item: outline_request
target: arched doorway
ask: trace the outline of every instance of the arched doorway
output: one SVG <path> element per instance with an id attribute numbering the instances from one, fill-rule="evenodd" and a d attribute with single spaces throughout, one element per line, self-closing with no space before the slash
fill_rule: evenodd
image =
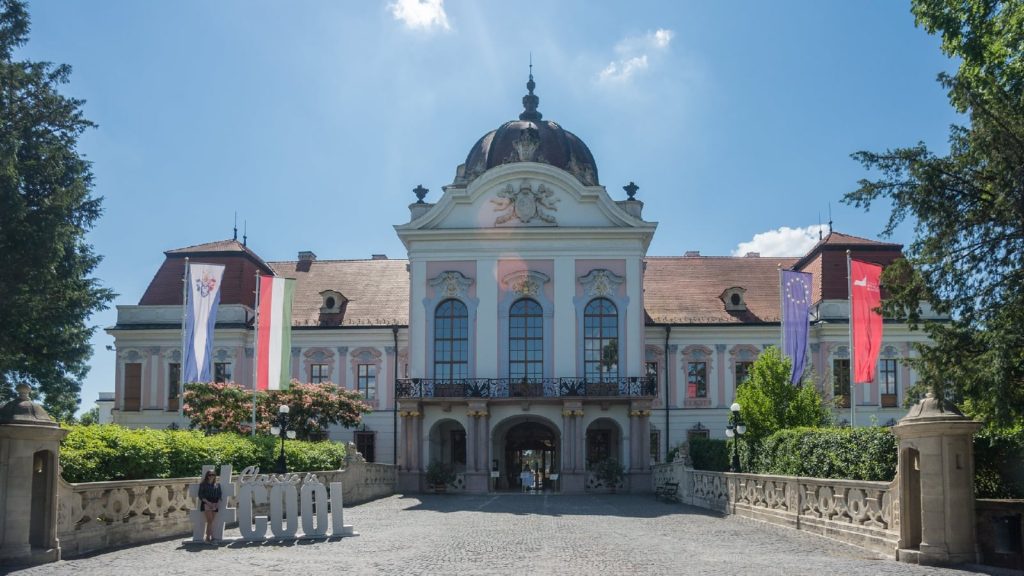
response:
<path id="1" fill-rule="evenodd" d="M 454 487 L 462 490 L 463 474 L 466 469 L 467 458 L 466 443 L 466 432 L 464 426 L 459 422 L 453 419 L 444 419 L 437 422 L 431 427 L 428 437 L 429 443 L 428 458 L 427 465 L 437 462 L 450 466 L 457 476 Z"/>
<path id="2" fill-rule="evenodd" d="M 498 476 L 494 486 L 495 490 L 556 490 L 561 463 L 560 458 L 560 439 L 558 429 L 545 419 L 532 417 L 510 419 L 500 424 L 493 435 L 494 440 L 492 468 L 497 468 Z M 525 487 L 522 483 L 523 477 L 522 471 L 529 469 L 533 484 Z"/>

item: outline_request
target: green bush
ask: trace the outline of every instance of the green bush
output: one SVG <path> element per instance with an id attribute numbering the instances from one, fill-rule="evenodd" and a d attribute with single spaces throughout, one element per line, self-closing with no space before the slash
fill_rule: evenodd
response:
<path id="1" fill-rule="evenodd" d="M 728 471 L 730 462 L 730 446 L 725 440 L 695 437 L 689 441 L 689 451 L 692 464 L 695 469 L 713 471 Z"/>
<path id="2" fill-rule="evenodd" d="M 1024 498 L 1024 424 L 1009 428 L 984 428 L 977 434 L 974 441 L 975 461 L 975 493 L 978 498 Z"/>
<path id="3" fill-rule="evenodd" d="M 769 436 L 759 443 L 740 442 L 741 461 L 743 470 L 761 474 L 876 481 L 890 481 L 895 477 L 897 462 L 897 440 L 888 427 L 863 427 L 859 428 L 796 428 L 781 430 Z"/>
<path id="4" fill-rule="evenodd" d="M 142 429 L 134 430 L 112 425 L 65 426 L 69 433 L 61 443 L 60 458 L 63 478 L 70 482 L 81 482 L 198 476 L 203 465 L 210 464 L 218 466 L 230 463 L 237 472 L 247 466 L 256 465 L 265 473 L 273 470 L 280 447 L 280 439 L 264 435 L 253 437 L 228 433 L 206 436 L 198 430 L 162 430 Z M 342 465 L 345 454 L 344 445 L 330 441 L 316 442 L 288 440 L 285 446 L 289 471 L 295 472 L 337 469 Z"/>

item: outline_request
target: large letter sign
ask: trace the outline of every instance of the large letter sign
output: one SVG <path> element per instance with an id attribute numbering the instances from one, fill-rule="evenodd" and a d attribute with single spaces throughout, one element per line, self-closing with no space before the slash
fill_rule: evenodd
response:
<path id="1" fill-rule="evenodd" d="M 269 527 L 274 539 L 315 538 L 336 537 L 354 534 L 352 526 L 344 524 L 343 513 L 342 482 L 332 482 L 329 489 L 313 474 L 290 474 L 274 475 L 260 474 L 258 467 L 248 467 L 236 478 L 239 483 L 237 509 L 226 507 L 228 499 L 236 494 L 235 486 L 231 481 L 231 466 L 222 466 L 221 471 L 223 500 L 216 517 L 213 531 L 215 540 L 223 540 L 224 523 L 235 521 L 236 511 L 242 541 L 265 541 Z M 203 542 L 205 518 L 197 505 L 192 514 L 194 542 Z M 254 515 L 254 506 L 265 506 L 269 503 L 269 516 Z M 189 487 L 189 494 L 194 498 L 198 497 L 198 484 Z M 302 536 L 296 535 L 301 521 Z M 203 474 L 212 467 L 204 465 Z"/>

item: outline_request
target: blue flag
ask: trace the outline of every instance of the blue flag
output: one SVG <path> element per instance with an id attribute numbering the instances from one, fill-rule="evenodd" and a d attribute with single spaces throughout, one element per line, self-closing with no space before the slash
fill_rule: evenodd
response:
<path id="1" fill-rule="evenodd" d="M 781 277 L 782 305 L 783 354 L 792 359 L 792 370 L 791 383 L 795 384 L 799 382 L 805 367 L 809 325 L 809 311 L 811 299 L 811 284 L 812 274 L 794 271 L 784 270 Z"/>

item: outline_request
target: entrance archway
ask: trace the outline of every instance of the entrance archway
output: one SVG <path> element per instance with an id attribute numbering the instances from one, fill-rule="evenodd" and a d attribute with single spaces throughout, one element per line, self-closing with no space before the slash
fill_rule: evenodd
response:
<path id="1" fill-rule="evenodd" d="M 558 429 L 546 419 L 534 417 L 516 417 L 503 422 L 497 427 L 494 434 L 492 469 L 496 468 L 498 476 L 494 486 L 495 490 L 521 490 L 525 488 L 540 490 L 552 490 L 556 489 L 560 466 L 560 435 Z M 524 487 L 522 483 L 522 472 L 527 469 L 532 473 L 533 485 Z"/>

